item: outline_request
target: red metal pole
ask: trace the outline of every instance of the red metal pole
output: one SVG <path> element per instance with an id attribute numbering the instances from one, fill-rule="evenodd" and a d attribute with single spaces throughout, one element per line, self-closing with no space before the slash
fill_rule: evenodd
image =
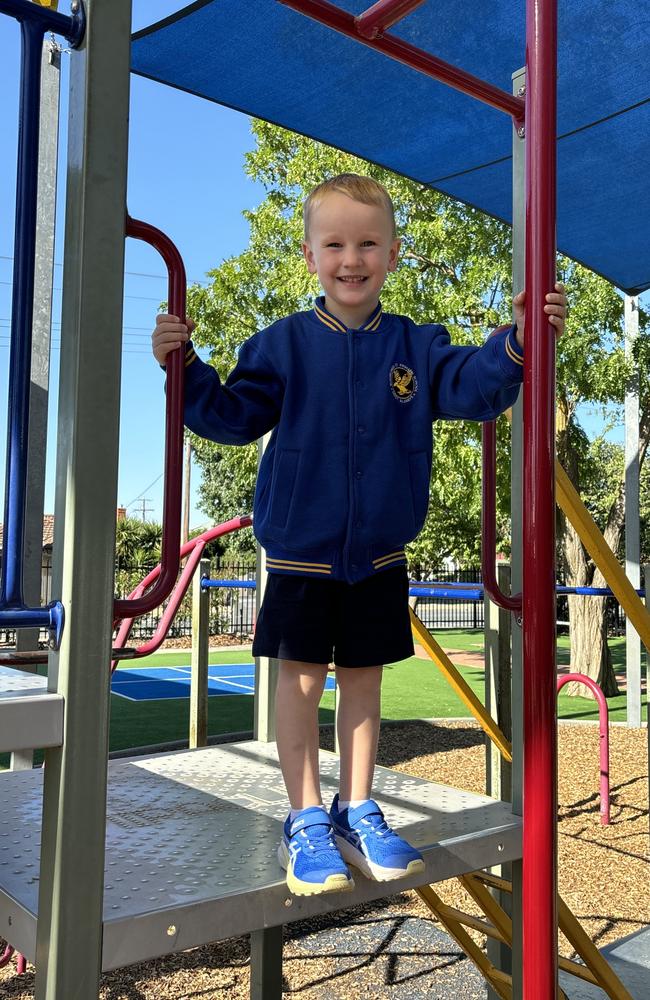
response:
<path id="1" fill-rule="evenodd" d="M 526 0 L 526 316 L 524 376 L 523 651 L 524 657 L 523 929 L 523 1000 L 553 1000 L 557 995 L 557 779 L 555 545 L 555 333 L 544 312 L 545 296 L 555 285 L 557 0 Z"/>
<path id="2" fill-rule="evenodd" d="M 504 594 L 499 587 L 496 574 L 496 421 L 485 421 L 482 430 L 482 545 L 481 550 L 482 580 L 485 591 L 495 605 L 512 612 L 522 612 L 522 594 L 510 596 Z"/>
<path id="3" fill-rule="evenodd" d="M 141 615 L 160 605 L 171 592 L 178 576 L 180 557 L 182 470 L 184 425 L 183 418 L 184 390 L 184 350 L 180 348 L 168 355 L 167 366 L 166 420 L 163 511 L 163 530 L 161 548 L 161 570 L 155 586 L 144 595 L 134 600 L 115 600 L 113 616 L 117 619 L 127 616 L 131 618 Z M 126 236 L 142 240 L 155 247 L 164 259 L 168 272 L 168 302 L 170 314 L 179 316 L 185 322 L 186 296 L 186 276 L 182 259 L 176 247 L 164 233 L 149 224 L 127 217 Z"/>
<path id="4" fill-rule="evenodd" d="M 366 38 L 359 32 L 356 18 L 325 0 L 277 0 L 285 5 L 403 64 L 512 116 L 516 124 L 522 124 L 524 117 L 524 103 L 521 99 L 470 74 L 394 36 L 381 34 L 373 38 Z"/>
<path id="5" fill-rule="evenodd" d="M 373 39 L 399 21 L 425 2 L 425 0 L 378 0 L 375 4 L 359 15 L 355 19 L 358 32 L 365 38 Z"/>

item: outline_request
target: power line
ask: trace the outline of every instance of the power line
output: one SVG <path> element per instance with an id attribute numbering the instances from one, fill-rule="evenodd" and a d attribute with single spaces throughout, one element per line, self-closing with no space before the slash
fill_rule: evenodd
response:
<path id="1" fill-rule="evenodd" d="M 139 272 L 125 271 L 124 275 L 167 281 L 168 277 L 167 275 Z M 210 283 L 207 279 L 190 279 L 187 280 L 192 284 L 207 285 Z M 0 255 L 0 260 L 5 260 L 11 262 L 15 259 L 12 256 Z M 62 268 L 63 264 L 58 262 L 54 262 L 54 267 Z M 7 282 L 2 282 L 2 284 L 10 284 Z"/>
<path id="2" fill-rule="evenodd" d="M 163 477 L 164 473 L 163 471 L 155 480 L 142 490 L 140 494 L 129 503 L 130 504 L 125 505 L 125 509 L 127 509 L 143 497 L 143 493 L 144 494 L 160 480 Z"/>

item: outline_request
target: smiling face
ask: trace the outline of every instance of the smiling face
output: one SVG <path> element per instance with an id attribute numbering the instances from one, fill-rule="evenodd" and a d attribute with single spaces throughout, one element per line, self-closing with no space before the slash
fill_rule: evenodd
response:
<path id="1" fill-rule="evenodd" d="M 339 191 L 331 191 L 311 211 L 308 233 L 302 247 L 309 273 L 317 273 L 324 292 L 326 308 L 350 328 L 359 328 L 377 306 L 379 295 L 388 272 L 396 269 L 400 241 L 394 237 L 391 217 L 383 206 L 360 202 Z"/>

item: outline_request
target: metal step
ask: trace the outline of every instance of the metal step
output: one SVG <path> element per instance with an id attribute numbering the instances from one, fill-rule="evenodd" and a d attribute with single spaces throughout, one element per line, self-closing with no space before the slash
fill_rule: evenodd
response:
<path id="1" fill-rule="evenodd" d="M 107 970 L 255 930 L 275 926 L 394 893 L 424 882 L 428 883 L 521 857 L 521 822 L 503 803 L 379 767 L 373 791 L 391 823 L 424 851 L 427 870 L 419 876 L 384 884 L 369 881 L 357 873 L 355 891 L 314 897 L 291 897 L 275 855 L 288 805 L 274 744 L 250 742 L 110 762 L 104 904 L 103 969 Z M 0 800 L 4 805 L 0 834 L 0 927 L 11 927 L 11 943 L 32 961 L 35 953 L 41 811 L 42 772 L 35 770 L 0 774 Z M 338 756 L 320 752 L 324 801 L 328 803 L 338 788 Z"/>
<path id="2" fill-rule="evenodd" d="M 0 752 L 8 752 L 61 746 L 63 738 L 64 699 L 61 695 L 49 693 L 47 689 L 47 678 L 34 674 L 0 665 Z"/>

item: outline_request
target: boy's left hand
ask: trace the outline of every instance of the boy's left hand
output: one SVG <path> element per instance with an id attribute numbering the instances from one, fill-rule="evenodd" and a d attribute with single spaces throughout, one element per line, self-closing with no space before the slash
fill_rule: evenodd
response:
<path id="1" fill-rule="evenodd" d="M 567 306 L 567 298 L 564 286 L 560 283 L 555 283 L 555 292 L 551 292 L 546 295 L 546 303 L 544 310 L 551 325 L 555 327 L 556 336 L 560 336 L 564 330 Z M 523 350 L 524 344 L 525 314 L 525 289 L 513 298 L 514 319 L 517 325 L 516 339 L 519 345 Z"/>

